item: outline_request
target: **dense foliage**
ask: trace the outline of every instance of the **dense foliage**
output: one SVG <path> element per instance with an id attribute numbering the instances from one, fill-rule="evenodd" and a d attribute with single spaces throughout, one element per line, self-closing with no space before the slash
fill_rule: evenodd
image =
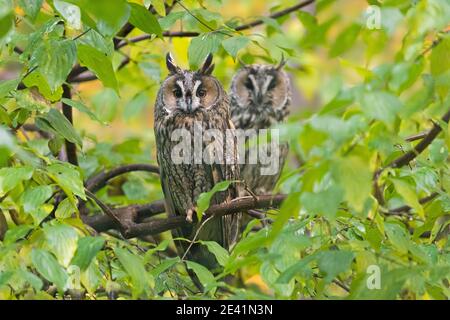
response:
<path id="1" fill-rule="evenodd" d="M 450 204 L 449 131 L 450 103 L 450 4 L 448 0 L 295 1 L 291 0 L 262 2 L 222 0 L 184 1 L 143 0 L 0 0 L 0 279 L 0 299 L 105 298 L 275 298 L 279 299 L 322 298 L 447 299 L 450 295 L 450 243 L 448 239 Z M 164 57 L 169 50 L 184 64 L 196 69 L 210 51 L 214 54 L 216 66 L 214 73 L 226 86 L 239 65 L 237 57 L 246 62 L 275 63 L 286 57 L 294 91 L 294 102 L 288 124 L 281 126 L 283 140 L 289 140 L 292 151 L 277 190 L 287 197 L 280 207 L 267 210 L 268 221 L 253 220 L 230 253 L 214 242 L 203 242 L 224 268 L 217 277 L 201 265 L 176 257 L 170 232 L 132 237 L 117 230 L 96 233 L 90 221 L 116 207 L 147 204 L 162 198 L 158 175 L 148 168 L 120 175 L 95 189 L 88 188 L 89 177 L 125 164 L 156 164 L 151 114 L 159 81 L 165 76 Z M 186 267 L 194 271 L 206 289 L 200 294 L 186 273 Z M 303 11 L 308 2 L 316 6 L 314 11 Z M 166 219 L 164 213 L 150 219 Z"/>

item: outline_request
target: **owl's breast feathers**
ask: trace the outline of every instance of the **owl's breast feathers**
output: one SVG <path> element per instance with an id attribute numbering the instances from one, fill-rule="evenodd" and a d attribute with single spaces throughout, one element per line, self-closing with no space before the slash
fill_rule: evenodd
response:
<path id="1" fill-rule="evenodd" d="M 216 183 L 226 180 L 231 181 L 239 180 L 239 167 L 237 161 L 237 150 L 235 145 L 231 148 L 225 144 L 225 131 L 232 128 L 229 114 L 227 100 L 223 104 L 209 109 L 201 109 L 189 114 L 178 112 L 170 114 L 156 114 L 155 125 L 155 134 L 157 146 L 157 156 L 160 167 L 162 188 L 166 199 L 166 204 L 169 215 L 186 215 L 186 211 L 195 207 L 198 197 L 201 193 L 210 191 Z M 191 152 L 189 163 L 176 164 L 171 159 L 172 150 L 180 141 L 171 141 L 172 132 L 177 129 L 185 129 L 190 134 L 192 151 L 194 147 L 194 127 L 200 123 L 203 130 L 216 129 L 223 133 L 224 140 L 218 142 L 223 151 L 223 159 L 222 163 L 205 164 L 203 160 L 200 164 L 194 162 L 194 152 Z M 237 239 L 240 215 L 233 215 L 214 218 L 203 226 L 198 236 L 198 240 L 204 240 L 215 241 L 227 248 Z M 233 184 L 226 191 L 217 193 L 211 200 L 211 205 L 229 201 L 238 196 L 237 185 Z M 198 223 L 183 228 L 177 232 L 177 236 L 192 239 L 200 224 Z M 195 261 L 210 261 L 212 257 L 202 250 L 196 250 L 193 246 L 190 258 Z M 226 163 L 226 158 L 235 159 L 234 163 Z M 186 251 L 186 241 L 181 246 L 181 251 Z M 208 142 L 202 141 L 202 152 Z M 210 266 L 215 263 L 205 262 Z"/>

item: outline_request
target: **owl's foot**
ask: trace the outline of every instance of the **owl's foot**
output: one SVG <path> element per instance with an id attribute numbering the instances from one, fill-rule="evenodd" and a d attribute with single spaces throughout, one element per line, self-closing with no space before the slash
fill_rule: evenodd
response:
<path id="1" fill-rule="evenodd" d="M 193 221 L 193 216 L 196 212 L 194 208 L 191 208 L 186 211 L 186 221 L 189 221 L 187 222 L 192 223 Z"/>

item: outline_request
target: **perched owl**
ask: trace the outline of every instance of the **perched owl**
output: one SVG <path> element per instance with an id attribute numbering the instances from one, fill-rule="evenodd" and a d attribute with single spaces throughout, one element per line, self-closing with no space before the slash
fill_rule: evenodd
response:
<path id="1" fill-rule="evenodd" d="M 288 76 L 282 69 L 284 65 L 284 60 L 278 66 L 253 64 L 255 65 L 244 65 L 236 74 L 232 80 L 230 92 L 230 106 L 232 121 L 237 129 L 268 129 L 273 125 L 284 121 L 289 112 L 288 108 L 291 100 L 290 87 L 290 82 Z M 266 175 L 262 175 L 260 170 L 261 164 L 248 164 L 248 150 L 247 150 L 245 163 L 240 166 L 241 178 L 246 182 L 249 189 L 254 193 L 259 195 L 264 194 L 270 194 L 275 186 L 281 173 L 289 148 L 287 142 L 280 145 L 279 169 L 274 174 Z"/>
<path id="2" fill-rule="evenodd" d="M 218 138 L 211 139 L 195 137 L 195 130 L 201 129 L 203 133 L 213 130 L 226 134 L 225 130 L 233 128 L 229 113 L 229 102 L 228 97 L 219 81 L 211 75 L 214 67 L 210 54 L 198 71 L 181 70 L 175 63 L 169 53 L 166 58 L 166 62 L 169 73 L 168 77 L 164 80 L 158 93 L 154 111 L 155 121 L 154 127 L 157 150 L 157 158 L 160 168 L 160 175 L 162 187 L 165 196 L 167 213 L 171 216 L 186 216 L 188 221 L 195 220 L 195 208 L 197 199 L 201 193 L 210 191 L 217 183 L 225 180 L 236 181 L 239 177 L 236 146 L 232 144 L 228 145 L 222 140 Z M 229 215 L 221 217 L 215 217 L 205 223 L 198 233 L 196 240 L 213 240 L 228 249 L 238 236 L 240 215 Z M 194 244 L 188 251 L 186 259 L 198 262 L 211 269 L 217 267 L 216 261 L 213 255 L 202 244 Z M 205 219 L 200 222 L 194 222 L 173 232 L 174 239 L 180 237 L 192 240 Z M 229 201 L 238 196 L 237 185 L 231 185 L 226 191 L 216 193 L 211 200 L 211 205 Z M 174 153 L 180 146 L 180 140 L 174 139 L 172 135 L 179 129 L 184 130 L 181 137 L 185 139 L 184 147 L 192 147 L 191 151 L 182 151 L 183 162 L 174 158 Z M 204 161 L 208 151 L 207 147 L 213 140 L 222 152 L 215 155 L 219 161 Z M 186 241 L 175 241 L 180 256 L 184 255 L 190 243 Z M 194 158 L 198 153 L 199 143 L 203 153 L 203 159 Z"/>

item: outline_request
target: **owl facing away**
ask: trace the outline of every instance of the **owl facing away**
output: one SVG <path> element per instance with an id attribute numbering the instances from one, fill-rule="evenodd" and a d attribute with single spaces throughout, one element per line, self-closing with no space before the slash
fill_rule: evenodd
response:
<path id="1" fill-rule="evenodd" d="M 289 113 L 289 108 L 291 100 L 290 83 L 289 77 L 282 69 L 284 65 L 284 60 L 278 66 L 257 64 L 249 65 L 245 65 L 236 73 L 231 82 L 230 95 L 230 106 L 232 121 L 237 129 L 267 129 L 271 127 L 275 124 L 283 122 Z M 246 152 L 246 161 L 240 166 L 241 173 L 241 177 L 247 184 L 248 188 L 256 194 L 270 194 L 277 183 L 287 156 L 289 147 L 287 143 L 280 143 L 278 170 L 273 174 L 267 175 L 261 174 L 261 165 L 257 163 L 253 164 L 248 164 L 248 149 Z"/>
<path id="2" fill-rule="evenodd" d="M 194 145 L 200 143 L 203 151 L 211 140 L 205 139 L 200 140 L 194 134 L 194 130 L 201 128 L 204 132 L 210 129 L 216 129 L 216 132 L 224 132 L 232 127 L 229 112 L 229 102 L 228 97 L 219 81 L 211 75 L 214 67 L 210 54 L 200 69 L 196 71 L 182 70 L 174 62 L 169 53 L 165 59 L 170 74 L 163 82 L 158 92 L 154 110 L 155 122 L 154 127 L 157 150 L 157 158 L 160 169 L 160 178 L 169 216 L 186 216 L 189 221 L 195 213 L 196 201 L 201 193 L 210 191 L 217 183 L 225 180 L 236 181 L 239 177 L 239 166 L 237 162 L 237 152 L 235 146 L 230 147 L 222 140 L 218 138 L 214 141 L 222 152 L 219 161 L 211 161 L 207 162 L 194 159 L 195 152 L 185 152 L 182 163 L 174 160 L 173 152 L 180 144 L 179 140 L 173 141 L 172 135 L 176 129 L 184 129 L 183 138 L 189 136 L 193 139 L 185 141 L 185 145 L 194 149 Z M 215 241 L 227 249 L 232 245 L 238 236 L 240 215 L 228 215 L 192 223 L 173 232 L 173 238 L 181 237 L 191 241 L 197 233 L 196 240 L 204 240 Z M 214 257 L 202 244 L 194 244 L 188 249 L 190 242 L 175 240 L 179 256 L 186 255 L 186 259 L 198 262 L 211 269 L 218 267 Z M 229 201 L 238 196 L 237 186 L 233 184 L 225 191 L 216 193 L 211 200 L 211 205 Z"/>

